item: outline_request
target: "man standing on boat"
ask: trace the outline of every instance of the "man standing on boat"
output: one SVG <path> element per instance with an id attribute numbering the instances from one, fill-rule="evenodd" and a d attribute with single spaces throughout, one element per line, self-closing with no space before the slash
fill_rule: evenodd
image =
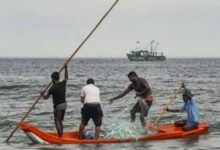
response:
<path id="1" fill-rule="evenodd" d="M 153 101 L 153 97 L 151 89 L 149 85 L 145 79 L 140 77 L 133 71 L 131 71 L 128 75 L 128 77 L 131 82 L 131 83 L 126 90 L 125 90 L 117 96 L 110 99 L 109 100 L 111 104 L 112 102 L 116 100 L 123 97 L 131 91 L 134 90 L 136 93 L 136 97 L 140 98 L 139 99 L 137 103 L 135 104 L 130 112 L 131 116 L 131 122 L 134 122 L 136 118 L 136 113 L 140 113 L 140 119 L 142 126 L 145 126 L 145 117 L 147 117 L 148 113 L 149 110 L 151 106 Z"/>
<path id="2" fill-rule="evenodd" d="M 94 139 L 98 139 L 100 131 L 100 126 L 102 125 L 102 121 L 103 113 L 101 107 L 100 95 L 100 91 L 99 88 L 94 85 L 95 84 L 93 79 L 89 78 L 87 81 L 87 85 L 84 86 L 81 91 L 81 101 L 83 104 L 83 106 L 81 110 L 81 116 L 82 114 L 81 123 L 79 129 L 79 139 L 81 139 L 85 127 L 88 123 L 91 117 L 96 127 L 95 130 L 95 134 Z"/>
<path id="3" fill-rule="evenodd" d="M 56 127 L 58 134 L 59 137 L 62 137 L 63 135 L 63 124 L 62 122 L 64 118 L 65 112 L 67 107 L 66 98 L 66 86 L 68 78 L 67 64 L 66 66 L 65 64 L 65 71 L 64 80 L 59 82 L 60 76 L 59 72 L 53 72 L 51 75 L 51 77 L 53 84 L 48 91 L 46 95 L 45 96 L 43 91 L 41 94 L 44 99 L 48 99 L 51 94 L 53 98 L 54 112 L 54 119 Z"/>

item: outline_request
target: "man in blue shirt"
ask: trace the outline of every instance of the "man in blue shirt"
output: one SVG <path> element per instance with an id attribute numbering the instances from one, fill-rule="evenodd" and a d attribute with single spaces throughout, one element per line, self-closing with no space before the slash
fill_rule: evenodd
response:
<path id="1" fill-rule="evenodd" d="M 184 104 L 181 109 L 169 109 L 168 107 L 166 111 L 171 112 L 186 112 L 187 114 L 187 118 L 184 120 L 177 121 L 175 122 L 175 126 L 179 127 L 183 127 L 181 128 L 186 131 L 198 128 L 199 122 L 199 117 L 197 104 L 195 102 L 195 98 L 194 100 L 193 96 L 189 90 L 185 89 L 183 93 L 183 98 Z"/>

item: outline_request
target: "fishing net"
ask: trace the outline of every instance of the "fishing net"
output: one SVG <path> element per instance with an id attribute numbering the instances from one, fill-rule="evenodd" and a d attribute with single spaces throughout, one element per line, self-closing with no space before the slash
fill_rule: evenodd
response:
<path id="1" fill-rule="evenodd" d="M 138 124 L 127 122 L 119 122 L 121 123 L 116 122 L 118 123 L 113 123 L 109 125 L 105 126 L 104 131 L 104 135 L 101 136 L 104 136 L 106 138 L 130 138 L 130 137 L 134 138 L 138 137 L 142 135 L 146 135 L 147 133 L 146 128 L 144 128 Z"/>

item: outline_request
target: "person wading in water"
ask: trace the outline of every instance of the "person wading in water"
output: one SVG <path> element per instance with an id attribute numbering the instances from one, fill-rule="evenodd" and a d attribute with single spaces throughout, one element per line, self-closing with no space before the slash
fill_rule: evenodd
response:
<path id="1" fill-rule="evenodd" d="M 66 86 L 68 78 L 67 64 L 66 66 L 65 64 L 65 71 L 64 80 L 60 81 L 60 76 L 59 72 L 53 72 L 51 75 L 51 77 L 53 84 L 48 91 L 46 95 L 42 94 L 45 92 L 41 92 L 42 97 L 45 99 L 48 99 L 51 94 L 53 98 L 54 114 L 54 118 L 55 124 L 59 138 L 63 136 L 63 123 L 62 123 L 64 119 L 65 112 L 67 107 L 66 98 Z"/>
<path id="2" fill-rule="evenodd" d="M 131 82 L 131 83 L 126 90 L 125 90 L 117 96 L 110 99 L 109 98 L 110 103 L 112 103 L 116 100 L 123 97 L 131 91 L 134 90 L 136 93 L 136 97 L 140 98 L 139 99 L 137 103 L 135 104 L 130 112 L 131 116 L 131 122 L 134 122 L 136 118 L 136 113 L 140 113 L 140 119 L 142 126 L 145 126 L 145 117 L 147 117 L 148 113 L 149 110 L 152 104 L 154 98 L 153 97 L 151 89 L 149 85 L 145 79 L 140 77 L 133 71 L 131 71 L 128 75 L 128 77 Z"/>

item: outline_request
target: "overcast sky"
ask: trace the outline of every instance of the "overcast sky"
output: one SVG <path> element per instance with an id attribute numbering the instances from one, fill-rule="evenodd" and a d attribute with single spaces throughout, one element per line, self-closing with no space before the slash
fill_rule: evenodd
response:
<path id="1" fill-rule="evenodd" d="M 120 0 L 117 5 L 95 33 L 77 54 L 77 57 L 125 57 L 129 51 L 136 48 L 136 41 L 140 41 L 139 47 L 146 47 L 151 39 L 160 43 L 158 50 L 163 51 L 167 57 L 220 57 L 220 0 Z M 69 57 L 91 30 L 107 10 L 115 2 L 112 0 L 0 0 L 0 57 Z"/>

